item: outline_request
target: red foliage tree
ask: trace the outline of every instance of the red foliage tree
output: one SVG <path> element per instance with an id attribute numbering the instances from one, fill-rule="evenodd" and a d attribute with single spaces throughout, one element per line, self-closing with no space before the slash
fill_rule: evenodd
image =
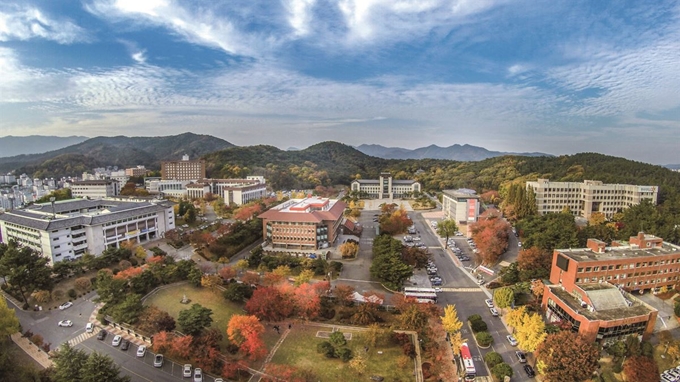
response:
<path id="1" fill-rule="evenodd" d="M 266 377 L 261 380 L 267 382 L 276 382 L 280 381 L 297 382 L 305 382 L 304 379 L 297 376 L 298 370 L 292 366 L 288 365 L 274 364 L 267 364 L 266 372 L 275 378 Z"/>
<path id="2" fill-rule="evenodd" d="M 112 277 L 115 279 L 128 280 L 135 277 L 139 276 L 143 271 L 144 270 L 140 267 L 132 267 L 125 270 L 120 271 L 115 275 Z"/>
<path id="3" fill-rule="evenodd" d="M 651 358 L 643 356 L 632 356 L 627 358 L 623 366 L 623 371 L 626 376 L 628 381 L 645 382 L 659 382 L 659 371 L 656 362 Z"/>
<path id="4" fill-rule="evenodd" d="M 162 331 L 153 336 L 153 348 L 154 352 L 159 353 L 165 353 L 171 348 L 174 335 L 165 331 Z"/>
<path id="5" fill-rule="evenodd" d="M 219 270 L 219 274 L 224 280 L 228 280 L 233 279 L 236 275 L 237 274 L 236 270 L 229 266 L 225 266 Z"/>
<path id="6" fill-rule="evenodd" d="M 297 287 L 294 293 L 296 306 L 298 314 L 308 320 L 316 318 L 320 312 L 320 308 L 321 299 L 317 289 L 313 285 L 306 283 Z"/>
<path id="7" fill-rule="evenodd" d="M 285 281 L 285 277 L 283 275 L 274 273 L 272 272 L 268 272 L 264 274 L 263 281 L 262 280 L 263 285 L 268 286 L 274 286 L 284 282 Z"/>
<path id="8" fill-rule="evenodd" d="M 194 339 L 192 335 L 185 335 L 187 336 L 175 337 L 171 342 L 170 349 L 170 353 L 175 356 L 181 358 L 185 359 L 189 357 L 192 353 L 192 349 L 191 345 Z"/>
<path id="9" fill-rule="evenodd" d="M 535 246 L 530 248 L 521 250 L 518 255 L 517 260 L 521 278 L 524 280 L 545 278 L 549 277 L 551 265 L 552 265 L 552 254 L 544 251 Z"/>
<path id="10" fill-rule="evenodd" d="M 227 331 L 230 341 L 238 345 L 241 351 L 251 359 L 259 359 L 268 353 L 262 337 L 265 329 L 256 316 L 233 315 L 228 324 Z"/>
<path id="11" fill-rule="evenodd" d="M 507 249 L 510 226 L 508 222 L 495 215 L 491 215 L 486 218 L 482 219 L 471 225 L 472 236 L 477 244 L 483 265 L 492 265 L 496 263 L 502 254 Z"/>
<path id="12" fill-rule="evenodd" d="M 252 296 L 247 302 L 244 309 L 250 314 L 256 316 L 262 320 L 271 321 L 279 321 L 290 316 L 294 310 L 294 305 L 280 293 L 278 289 L 271 287 L 260 287 L 255 290 Z"/>
<path id="13" fill-rule="evenodd" d="M 338 285 L 333 289 L 333 294 L 337 300 L 339 304 L 346 306 L 352 305 L 353 301 L 353 297 L 355 290 L 352 286 L 346 285 Z"/>
<path id="14" fill-rule="evenodd" d="M 256 285 L 260 283 L 260 276 L 256 273 L 250 272 L 246 272 L 241 278 L 242 282 L 248 285 Z"/>
<path id="15" fill-rule="evenodd" d="M 162 264 L 164 261 L 164 256 L 158 255 L 156 255 L 148 259 L 148 263 L 153 265 Z"/>

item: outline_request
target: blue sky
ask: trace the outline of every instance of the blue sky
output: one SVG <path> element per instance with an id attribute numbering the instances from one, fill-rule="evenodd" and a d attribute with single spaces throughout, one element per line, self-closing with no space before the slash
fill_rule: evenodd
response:
<path id="1" fill-rule="evenodd" d="M 471 144 L 499 151 L 538 151 L 556 154 L 599 152 L 657 164 L 680 163 L 680 9 L 678 1 L 476 0 L 235 0 L 228 1 L 116 0 L 55 1 L 1 0 L 0 5 L 0 135 L 111 135 L 145 136 L 177 134 L 187 131 L 214 135 L 238 145 L 269 144 L 285 149 L 292 146 L 302 148 L 329 139 L 353 145 L 372 143 L 409 148 L 431 145 Z"/>

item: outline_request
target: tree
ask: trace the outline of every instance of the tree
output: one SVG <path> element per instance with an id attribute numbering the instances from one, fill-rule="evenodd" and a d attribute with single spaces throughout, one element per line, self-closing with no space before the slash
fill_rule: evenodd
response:
<path id="1" fill-rule="evenodd" d="M 20 328 L 20 324 L 18 318 L 16 317 L 15 310 L 8 307 L 7 302 L 5 298 L 0 298 L 0 337 L 5 337 L 15 333 L 19 332 Z"/>
<path id="2" fill-rule="evenodd" d="M 528 352 L 534 352 L 538 346 L 544 341 L 547 336 L 545 332 L 545 324 L 540 315 L 536 314 L 527 314 L 520 326 L 516 328 L 515 336 L 521 349 Z"/>
<path id="3" fill-rule="evenodd" d="M 500 257 L 506 250 L 508 246 L 508 239 L 510 231 L 510 224 L 496 215 L 491 215 L 484 219 L 481 219 L 471 225 L 472 236 L 477 245 L 481 259 L 483 264 L 492 265 L 496 263 Z"/>
<path id="4" fill-rule="evenodd" d="M 354 298 L 353 298 L 355 290 L 352 286 L 348 285 L 336 285 L 333 291 L 334 296 L 339 303 L 344 306 L 350 306 L 353 304 Z"/>
<path id="5" fill-rule="evenodd" d="M 503 361 L 502 357 L 499 353 L 492 351 L 484 355 L 484 360 L 489 368 L 491 368 L 491 369 L 498 364 L 502 363 Z"/>
<path id="6" fill-rule="evenodd" d="M 110 312 L 111 316 L 118 322 L 133 324 L 137 322 L 137 320 L 143 309 L 143 305 L 141 301 L 141 296 L 136 294 L 130 294 L 121 302 L 113 306 Z"/>
<path id="7" fill-rule="evenodd" d="M 411 304 L 400 316 L 399 319 L 399 323 L 402 329 L 420 331 L 426 327 L 429 319 L 427 313 L 426 313 L 420 309 L 419 305 L 415 304 Z"/>
<path id="8" fill-rule="evenodd" d="M 350 323 L 361 325 L 366 325 L 371 324 L 377 322 L 378 318 L 378 310 L 376 304 L 367 302 L 359 305 L 358 306 L 355 312 L 350 319 Z"/>
<path id="9" fill-rule="evenodd" d="M 154 336 L 153 341 L 153 348 L 154 352 L 159 353 L 166 353 L 170 349 L 172 345 L 172 341 L 174 337 L 171 333 L 165 331 L 161 331 Z"/>
<path id="10" fill-rule="evenodd" d="M 261 336 L 264 332 L 264 328 L 257 317 L 251 315 L 247 316 L 243 315 L 233 315 L 229 320 L 227 331 L 230 341 L 239 346 L 242 352 L 252 359 L 258 359 L 267 354 L 266 346 Z"/>
<path id="11" fill-rule="evenodd" d="M 131 380 L 129 376 L 119 376 L 120 368 L 115 364 L 111 358 L 96 351 L 89 355 L 86 362 L 82 366 L 80 371 L 81 381 L 84 382 L 99 382 L 103 381 L 118 382 L 128 382 Z"/>
<path id="12" fill-rule="evenodd" d="M 495 290 L 493 295 L 495 304 L 500 308 L 505 308 L 509 307 L 513 304 L 514 300 L 514 293 L 512 289 L 508 287 L 502 287 L 504 288 L 499 288 Z"/>
<path id="13" fill-rule="evenodd" d="M 75 279 L 75 287 L 81 291 L 85 291 L 89 290 L 92 286 L 92 284 L 89 278 L 87 277 L 82 277 Z"/>
<path id="14" fill-rule="evenodd" d="M 513 262 L 508 266 L 501 269 L 499 273 L 501 280 L 504 284 L 514 284 L 520 281 L 519 272 L 517 268 L 517 262 Z"/>
<path id="15" fill-rule="evenodd" d="M 623 367 L 623 371 L 628 381 L 645 382 L 659 382 L 659 371 L 658 366 L 655 361 L 651 358 L 643 356 L 634 356 L 626 358 Z"/>
<path id="16" fill-rule="evenodd" d="M 51 298 L 51 294 L 49 291 L 45 290 L 39 290 L 32 293 L 31 296 L 33 298 L 38 302 L 41 303 L 45 303 L 49 302 Z"/>
<path id="17" fill-rule="evenodd" d="M 273 287 L 261 287 L 254 290 L 251 298 L 246 302 L 245 309 L 249 314 L 257 316 L 259 319 L 269 321 L 280 321 L 290 316 L 294 311 L 295 306 L 289 297 L 284 295 L 277 289 Z"/>
<path id="18" fill-rule="evenodd" d="M 476 332 L 475 336 L 477 343 L 482 347 L 486 347 L 493 343 L 493 337 L 486 331 L 481 331 L 477 333 Z"/>
<path id="19" fill-rule="evenodd" d="M 548 335 L 545 341 L 539 345 L 536 352 L 537 366 L 540 373 L 544 375 L 545 379 L 556 382 L 562 382 L 581 381 L 590 378 L 599 365 L 600 352 L 598 346 L 594 343 L 577 334 L 570 331 L 564 330 L 554 334 Z"/>
<path id="20" fill-rule="evenodd" d="M 441 319 L 445 331 L 450 334 L 458 332 L 462 327 L 463 323 L 459 320 L 455 306 L 456 305 L 447 305 L 444 310 L 444 315 Z"/>
<path id="21" fill-rule="evenodd" d="M 504 380 L 505 376 L 512 377 L 513 373 L 511 366 L 504 362 L 502 362 L 498 364 L 491 368 L 491 372 L 497 379 L 498 380 Z"/>
<path id="22" fill-rule="evenodd" d="M 552 253 L 548 251 L 545 251 L 537 247 L 533 247 L 529 248 L 525 247 L 518 253 L 517 263 L 520 274 L 520 279 L 523 281 L 527 281 L 533 279 L 544 279 L 549 277 L 551 265 L 552 265 Z"/>
<path id="23" fill-rule="evenodd" d="M 314 271 L 309 269 L 305 269 L 296 277 L 295 282 L 295 286 L 299 286 L 303 284 L 308 283 L 313 279 L 314 275 Z"/>
<path id="24" fill-rule="evenodd" d="M 296 288 L 294 292 L 295 306 L 298 314 L 308 320 L 316 318 L 320 311 L 320 296 L 314 286 L 308 283 L 304 283 Z"/>
<path id="25" fill-rule="evenodd" d="M 185 336 L 177 336 L 172 339 L 170 347 L 170 352 L 173 356 L 185 359 L 188 359 L 191 355 L 193 350 L 192 346 L 194 338 L 190 334 Z"/>
<path id="26" fill-rule="evenodd" d="M 0 274 L 6 281 L 9 286 L 20 294 L 24 302 L 27 302 L 27 295 L 36 290 L 51 290 L 52 286 L 51 269 L 48 265 L 48 259 L 29 247 L 19 247 L 15 242 L 11 241 L 8 245 L 2 247 L 0 255 Z"/>
<path id="27" fill-rule="evenodd" d="M 244 283 L 237 283 L 235 282 L 228 285 L 223 293 L 223 297 L 228 300 L 235 302 L 242 302 L 251 297 L 253 293 L 253 289 L 248 285 Z"/>
<path id="28" fill-rule="evenodd" d="M 449 237 L 453 236 L 458 230 L 457 224 L 454 220 L 450 219 L 446 219 L 439 222 L 437 226 L 437 234 L 442 237 L 445 237 L 445 249 L 448 248 L 448 242 Z"/>
<path id="29" fill-rule="evenodd" d="M 236 270 L 233 268 L 229 266 L 224 266 L 218 272 L 220 277 L 226 281 L 230 280 L 236 277 Z"/>
<path id="30" fill-rule="evenodd" d="M 505 315 L 505 319 L 508 325 L 514 328 L 521 326 L 525 316 L 527 315 L 526 306 L 520 306 L 520 307 L 512 309 Z"/>
<path id="31" fill-rule="evenodd" d="M 248 260 L 244 259 L 242 259 L 237 261 L 235 266 L 237 270 L 242 272 L 247 270 L 249 266 L 249 264 Z"/>
<path id="32" fill-rule="evenodd" d="M 88 358 L 88 356 L 83 350 L 71 348 L 70 343 L 66 342 L 61 345 L 54 358 L 54 369 L 53 377 L 55 382 L 64 382 L 81 381 L 81 370 Z"/>
<path id="33" fill-rule="evenodd" d="M 367 364 L 365 356 L 358 354 L 349 361 L 349 365 L 357 374 L 362 375 L 363 375 L 364 371 L 366 370 Z"/>
<path id="34" fill-rule="evenodd" d="M 199 304 L 193 304 L 190 309 L 187 309 L 180 311 L 177 322 L 184 333 L 196 336 L 200 334 L 203 329 L 208 327 L 213 323 L 212 314 L 212 310 L 204 307 Z"/>
<path id="35" fill-rule="evenodd" d="M 174 318 L 164 311 L 152 305 L 145 307 L 138 320 L 138 328 L 143 332 L 150 334 L 154 334 L 163 331 L 169 332 L 175 329 L 176 324 Z"/>
<path id="36" fill-rule="evenodd" d="M 212 275 L 206 275 L 202 276 L 201 281 L 201 286 L 202 286 L 209 289 L 214 290 L 217 286 L 222 285 L 223 281 L 222 277 L 218 276 L 220 275 L 210 274 Z"/>
<path id="37" fill-rule="evenodd" d="M 342 256 L 342 258 L 354 258 L 358 252 L 359 248 L 358 244 L 352 241 L 347 241 L 339 246 L 339 249 Z"/>

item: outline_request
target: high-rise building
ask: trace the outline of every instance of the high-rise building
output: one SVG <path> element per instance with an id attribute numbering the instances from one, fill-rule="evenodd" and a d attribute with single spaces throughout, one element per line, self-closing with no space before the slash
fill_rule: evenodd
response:
<path id="1" fill-rule="evenodd" d="M 202 179 L 206 177 L 206 169 L 205 160 L 200 159 L 198 160 L 190 160 L 188 155 L 185 154 L 181 161 L 167 161 L 161 162 L 161 176 L 163 180 L 189 180 L 194 181 Z"/>
<path id="2" fill-rule="evenodd" d="M 130 177 L 136 177 L 145 176 L 147 172 L 147 170 L 144 166 L 140 165 L 133 168 L 126 168 L 125 171 L 125 175 L 129 176 Z"/>
<path id="3" fill-rule="evenodd" d="M 480 198 L 473 189 L 459 189 L 457 190 L 443 190 L 442 197 L 442 209 L 445 219 L 453 220 L 458 224 L 464 224 L 473 223 L 477 221 L 479 217 L 480 205 Z"/>

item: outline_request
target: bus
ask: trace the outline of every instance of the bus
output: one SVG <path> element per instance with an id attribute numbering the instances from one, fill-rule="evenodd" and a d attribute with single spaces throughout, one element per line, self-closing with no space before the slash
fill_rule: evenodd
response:
<path id="1" fill-rule="evenodd" d="M 433 288 L 420 288 L 408 287 L 404 289 L 404 293 L 405 297 L 414 298 L 417 302 L 422 303 L 437 303 L 437 294 Z"/>
<path id="2" fill-rule="evenodd" d="M 472 357 L 467 343 L 463 343 L 460 348 L 461 371 L 462 369 L 465 372 L 464 377 L 464 381 L 474 381 L 476 377 L 476 371 Z"/>

